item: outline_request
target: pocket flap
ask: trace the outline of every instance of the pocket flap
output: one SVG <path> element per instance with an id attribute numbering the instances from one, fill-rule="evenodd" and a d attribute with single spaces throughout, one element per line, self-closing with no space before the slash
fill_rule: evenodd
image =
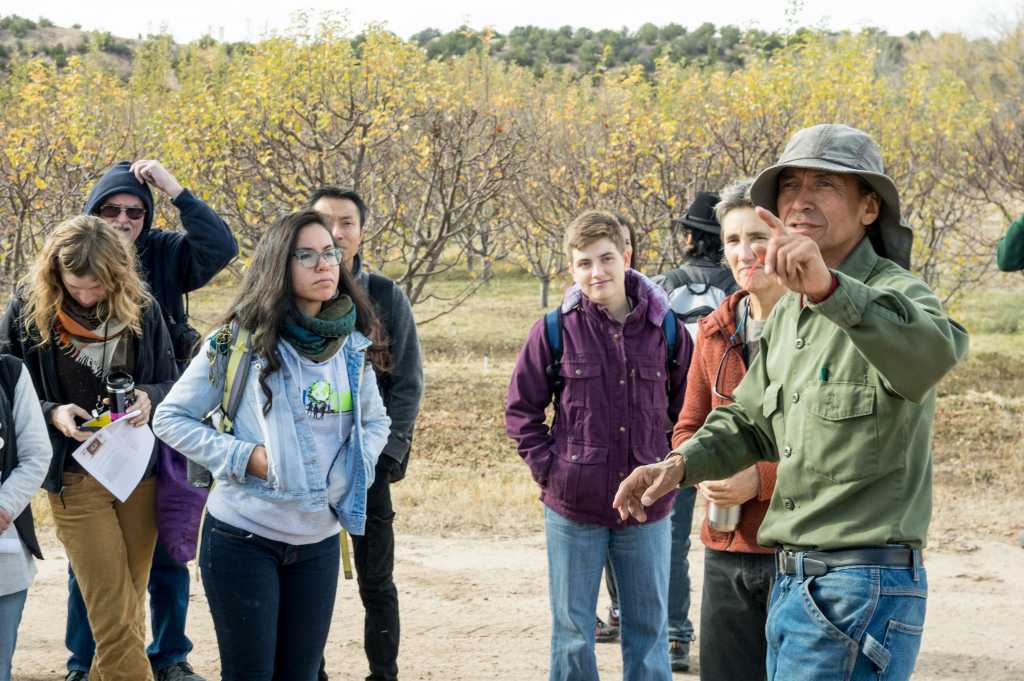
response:
<path id="1" fill-rule="evenodd" d="M 601 371 L 601 367 L 598 363 L 587 361 L 574 361 L 570 360 L 561 362 L 560 371 L 560 375 L 567 378 L 591 378 L 599 376 Z"/>
<path id="2" fill-rule="evenodd" d="M 665 379 L 665 367 L 660 365 L 642 365 L 637 367 L 637 372 L 640 377 L 645 380 L 656 381 L 661 381 Z"/>
<path id="3" fill-rule="evenodd" d="M 561 453 L 561 458 L 572 463 L 585 465 L 606 464 L 608 456 L 608 447 L 603 447 L 569 442 Z"/>
<path id="4" fill-rule="evenodd" d="M 868 385 L 848 383 L 825 383 L 818 386 L 810 402 L 809 410 L 818 417 L 832 421 L 837 421 L 869 415 L 874 412 L 875 392 L 874 387 Z"/>
<path id="5" fill-rule="evenodd" d="M 779 409 L 779 398 L 782 386 L 781 384 L 770 384 L 766 389 L 764 393 L 764 397 L 762 405 L 764 418 L 770 419 L 775 412 Z"/>

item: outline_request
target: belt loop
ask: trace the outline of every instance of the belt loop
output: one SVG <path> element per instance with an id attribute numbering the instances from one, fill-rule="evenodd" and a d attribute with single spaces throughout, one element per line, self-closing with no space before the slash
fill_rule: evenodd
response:
<path id="1" fill-rule="evenodd" d="M 805 553 L 801 551 L 793 554 L 795 565 L 795 577 L 799 582 L 803 582 L 805 578 L 804 569 L 804 559 Z"/>
<path id="2" fill-rule="evenodd" d="M 913 581 L 916 583 L 920 581 L 921 555 L 921 550 L 916 548 L 912 550 L 913 577 Z"/>

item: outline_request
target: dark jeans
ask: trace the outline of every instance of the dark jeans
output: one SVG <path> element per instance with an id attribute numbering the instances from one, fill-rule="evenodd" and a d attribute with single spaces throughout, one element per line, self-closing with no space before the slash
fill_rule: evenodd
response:
<path id="1" fill-rule="evenodd" d="M 207 513 L 203 526 L 199 566 L 216 633 L 220 656 L 222 681 L 315 681 L 328 636 L 336 594 L 339 562 L 339 544 L 337 535 L 311 545 L 292 545 L 263 538 L 220 521 Z"/>
<path id="2" fill-rule="evenodd" d="M 370 671 L 367 681 L 396 681 L 398 677 L 397 659 L 399 650 L 400 629 L 398 595 L 393 579 L 395 542 L 393 527 L 394 515 L 387 472 L 378 468 L 374 483 L 367 492 L 367 520 L 364 536 L 352 536 L 360 596 L 365 610 L 364 631 L 364 647 Z"/>
<path id="3" fill-rule="evenodd" d="M 690 536 L 696 496 L 696 487 L 688 487 L 680 490 L 674 502 L 670 516 L 672 540 L 668 602 L 668 635 L 670 641 L 690 642 L 695 638 L 693 626 L 689 616 L 691 597 L 690 592 L 689 563 L 688 554 L 691 544 Z M 612 607 L 617 612 L 619 608 L 618 591 L 610 561 L 605 564 L 605 580 Z"/>
<path id="4" fill-rule="evenodd" d="M 185 660 L 194 646 L 185 633 L 190 587 L 190 576 L 186 564 L 173 560 L 158 541 L 155 550 L 148 585 L 153 641 L 146 650 L 154 670 L 160 670 Z M 89 671 L 95 651 L 95 644 L 87 616 L 87 611 L 77 581 L 69 563 L 67 618 L 65 643 L 71 654 L 67 663 L 68 670 Z"/>
<path id="5" fill-rule="evenodd" d="M 775 574 L 775 554 L 760 554 L 728 552 L 706 549 L 700 623 L 700 681 L 732 681 L 740 679 L 766 679 L 766 649 L 765 626 L 770 596 Z"/>

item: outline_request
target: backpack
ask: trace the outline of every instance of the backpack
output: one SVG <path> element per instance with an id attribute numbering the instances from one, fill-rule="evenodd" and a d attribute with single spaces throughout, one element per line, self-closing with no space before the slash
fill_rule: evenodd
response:
<path id="1" fill-rule="evenodd" d="M 712 313 L 727 296 L 726 292 L 713 284 L 700 282 L 686 282 L 672 290 L 669 294 L 670 306 L 672 310 L 685 325 L 692 340 L 696 341 L 697 323 L 700 319 Z"/>
<path id="2" fill-rule="evenodd" d="M 551 351 L 552 361 L 545 369 L 549 388 L 557 418 L 558 403 L 561 392 L 564 387 L 564 379 L 560 373 L 560 365 L 563 349 L 563 323 L 561 305 L 546 313 L 544 317 L 545 333 Z M 672 371 L 679 366 L 676 357 L 678 347 L 677 318 L 676 314 L 670 309 L 666 313 L 662 321 L 662 328 L 666 343 L 667 350 L 666 357 L 666 377 L 670 376 Z M 669 384 L 667 380 L 666 391 L 670 390 Z"/>

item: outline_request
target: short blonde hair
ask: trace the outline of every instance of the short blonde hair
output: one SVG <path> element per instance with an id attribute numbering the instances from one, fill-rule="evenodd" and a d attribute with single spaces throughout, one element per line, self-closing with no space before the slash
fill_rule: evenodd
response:
<path id="1" fill-rule="evenodd" d="M 605 211 L 591 210 L 578 215 L 567 227 L 564 238 L 564 251 L 571 262 L 573 249 L 582 249 L 603 238 L 611 240 L 619 252 L 624 255 L 626 247 L 621 225 L 614 215 Z"/>
<path id="2" fill-rule="evenodd" d="M 107 292 L 107 298 L 97 305 L 97 312 L 101 321 L 113 319 L 123 323 L 136 335 L 141 335 L 143 310 L 151 303 L 145 286 L 136 271 L 134 246 L 124 241 L 110 225 L 96 216 L 81 215 L 64 221 L 51 232 L 22 284 L 25 301 L 23 313 L 23 324 L 29 335 L 38 337 L 40 346 L 50 342 L 50 330 L 67 293 L 64 287 L 61 272 L 67 272 L 75 276 L 94 276 Z"/>

